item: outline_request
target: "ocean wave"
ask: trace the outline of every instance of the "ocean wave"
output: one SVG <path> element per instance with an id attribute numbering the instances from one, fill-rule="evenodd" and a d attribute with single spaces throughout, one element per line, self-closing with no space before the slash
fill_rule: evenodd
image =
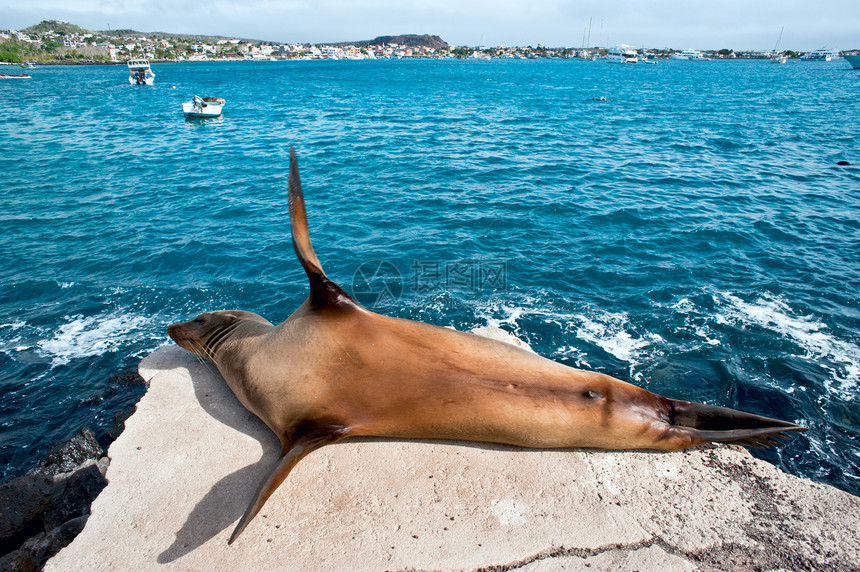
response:
<path id="1" fill-rule="evenodd" d="M 72 359 L 95 356 L 116 351 L 120 346 L 132 340 L 137 333 L 148 324 L 149 320 L 142 316 L 115 314 L 92 316 L 77 315 L 66 318 L 66 322 L 58 326 L 54 335 L 37 343 L 38 352 L 50 359 L 52 367 L 68 364 Z"/>
<path id="2" fill-rule="evenodd" d="M 530 333 L 520 325 L 525 319 L 537 319 L 558 329 L 570 340 L 579 340 L 580 344 L 564 344 L 555 348 L 551 357 L 573 359 L 578 367 L 591 367 L 595 347 L 626 364 L 632 378 L 641 380 L 641 367 L 651 363 L 664 354 L 666 342 L 658 333 L 652 332 L 631 321 L 629 314 L 574 304 L 564 299 L 558 300 L 558 307 L 547 302 L 547 296 L 520 295 L 512 297 L 516 303 L 485 302 L 476 304 L 475 313 L 477 318 L 485 320 L 486 324 L 508 330 L 532 344 Z"/>
<path id="3" fill-rule="evenodd" d="M 30 347 L 26 345 L 21 345 L 23 338 L 22 330 L 27 326 L 26 322 L 22 321 L 9 322 L 11 323 L 0 324 L 0 353 L 8 353 L 27 350 Z"/>
<path id="4" fill-rule="evenodd" d="M 817 360 L 819 364 L 830 372 L 839 387 L 829 384 L 829 389 L 838 390 L 843 397 L 853 400 L 857 398 L 853 391 L 860 381 L 860 347 L 854 343 L 837 338 L 820 319 L 812 315 L 804 315 L 794 310 L 784 298 L 770 293 L 762 294 L 753 301 L 746 301 L 736 295 L 724 291 L 715 295 L 714 300 L 722 311 L 717 320 L 729 321 L 742 326 L 756 326 L 777 334 L 796 345 L 802 352 L 801 357 Z"/>
<path id="5" fill-rule="evenodd" d="M 598 311 L 591 316 L 583 315 L 577 316 L 579 324 L 576 330 L 577 337 L 597 346 L 618 359 L 631 363 L 637 363 L 646 353 L 647 349 L 664 341 L 659 335 L 647 332 L 641 336 L 631 332 L 629 317 L 626 313 L 616 313 L 605 311 Z"/>

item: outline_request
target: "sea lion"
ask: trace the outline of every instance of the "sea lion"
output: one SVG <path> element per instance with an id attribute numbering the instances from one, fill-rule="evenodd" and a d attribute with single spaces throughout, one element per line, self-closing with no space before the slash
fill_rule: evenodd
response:
<path id="1" fill-rule="evenodd" d="M 771 446 L 788 431 L 805 431 L 800 425 L 724 408 L 666 398 L 604 374 L 571 368 L 509 344 L 438 326 L 380 315 L 365 309 L 325 274 L 310 241 L 305 205 L 295 153 L 290 149 L 289 208 L 294 249 L 310 281 L 310 295 L 288 319 L 276 326 L 255 313 L 233 310 L 209 312 L 168 328 L 169 335 L 179 346 L 213 362 L 241 403 L 277 433 L 281 443 L 281 457 L 260 486 L 228 542 L 233 542 L 301 458 L 319 447 L 353 436 L 481 441 L 536 448 L 574 448 L 678 450 L 706 442 L 733 442 L 751 446 Z"/>

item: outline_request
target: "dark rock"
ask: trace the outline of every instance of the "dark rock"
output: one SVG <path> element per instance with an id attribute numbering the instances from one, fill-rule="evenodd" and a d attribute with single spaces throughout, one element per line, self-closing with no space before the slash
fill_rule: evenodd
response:
<path id="1" fill-rule="evenodd" d="M 42 461 L 27 474 L 47 475 L 52 477 L 57 474 L 71 471 L 88 459 L 98 460 L 104 453 L 102 448 L 91 429 L 84 427 L 70 440 L 57 444 L 47 453 Z"/>
<path id="2" fill-rule="evenodd" d="M 40 533 L 23 544 L 21 549 L 29 553 L 36 566 L 41 569 L 49 559 L 55 555 L 63 548 L 72 542 L 77 535 L 82 531 L 88 519 L 88 514 L 71 520 L 65 523 L 51 531 L 46 533 Z"/>
<path id="3" fill-rule="evenodd" d="M 116 384 L 145 384 L 145 381 L 136 370 L 131 370 L 112 375 L 109 382 Z"/>
<path id="4" fill-rule="evenodd" d="M 126 420 L 136 411 L 136 405 L 125 409 L 115 414 L 112 421 L 111 426 L 106 433 L 111 442 L 117 439 L 124 429 Z"/>
<path id="5" fill-rule="evenodd" d="M 69 477 L 64 490 L 59 498 L 54 500 L 44 516 L 44 526 L 46 531 L 50 532 L 69 520 L 89 514 L 91 503 L 108 483 L 96 464 L 91 464 L 77 471 Z"/>
<path id="6" fill-rule="evenodd" d="M 49 507 L 53 490 L 52 480 L 48 477 L 37 475 L 26 475 L 17 479 L 0 484 L 0 555 L 18 548 L 23 540 L 41 530 L 42 522 L 41 516 Z"/>
<path id="7" fill-rule="evenodd" d="M 36 565 L 30 553 L 24 550 L 15 550 L 0 558 L 0 571 L 5 572 L 36 572 Z"/>

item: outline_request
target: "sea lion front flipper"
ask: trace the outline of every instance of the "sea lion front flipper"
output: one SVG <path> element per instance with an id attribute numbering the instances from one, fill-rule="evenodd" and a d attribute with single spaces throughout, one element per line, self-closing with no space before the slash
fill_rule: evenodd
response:
<path id="1" fill-rule="evenodd" d="M 301 438 L 295 442 L 287 452 L 281 455 L 274 467 L 261 483 L 254 497 L 230 537 L 228 544 L 232 544 L 259 511 L 270 496 L 286 478 L 295 465 L 306 455 L 316 449 L 339 439 L 339 434 L 328 434 L 311 438 Z"/>
<path id="2" fill-rule="evenodd" d="M 345 309 L 362 307 L 354 299 L 335 283 L 327 278 L 315 253 L 310 240 L 305 203 L 302 190 L 295 150 L 291 146 L 290 151 L 290 168 L 288 180 L 289 188 L 289 209 L 293 246 L 297 256 L 308 276 L 310 284 L 310 299 L 311 307 L 315 309 L 326 308 L 330 309 L 335 308 Z"/>

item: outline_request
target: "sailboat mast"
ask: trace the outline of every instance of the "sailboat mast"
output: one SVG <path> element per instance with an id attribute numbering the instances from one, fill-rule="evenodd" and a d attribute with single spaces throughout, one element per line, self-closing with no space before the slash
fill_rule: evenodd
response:
<path id="1" fill-rule="evenodd" d="M 588 33 L 587 46 L 585 46 L 591 48 L 590 37 L 592 24 L 593 16 L 591 16 L 589 22 Z"/>
<path id="2" fill-rule="evenodd" d="M 774 53 L 778 53 L 778 49 L 780 44 L 784 29 L 784 26 L 782 27 L 773 51 Z"/>

